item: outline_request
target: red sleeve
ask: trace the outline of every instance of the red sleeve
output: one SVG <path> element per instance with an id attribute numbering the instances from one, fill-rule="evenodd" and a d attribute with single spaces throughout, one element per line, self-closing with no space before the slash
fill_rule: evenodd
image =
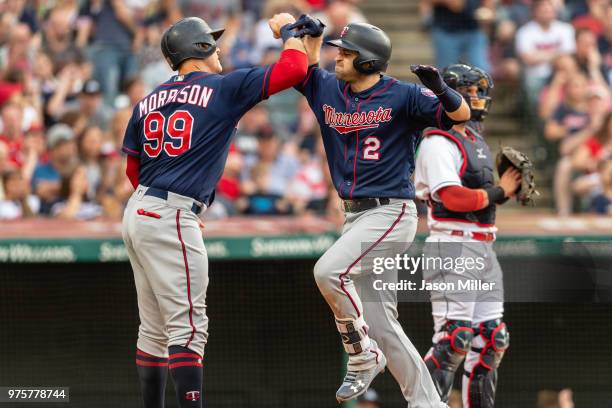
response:
<path id="1" fill-rule="evenodd" d="M 593 136 L 592 135 L 585 143 L 586 146 L 589 150 L 590 154 L 592 158 L 596 158 L 599 154 L 603 147 L 599 141 Z"/>
<path id="2" fill-rule="evenodd" d="M 139 175 L 140 159 L 134 156 L 128 155 L 127 158 L 127 163 L 126 174 L 132 185 L 136 189 L 139 183 Z"/>
<path id="3" fill-rule="evenodd" d="M 438 192 L 438 195 L 444 206 L 451 211 L 462 212 L 470 212 L 482 209 L 486 206 L 487 200 L 487 195 L 485 191 L 480 189 L 471 189 L 466 187 L 453 185 L 441 188 Z"/>
<path id="4" fill-rule="evenodd" d="M 294 86 L 301 82 L 307 74 L 308 66 L 308 57 L 304 52 L 294 49 L 287 49 L 282 52 L 278 60 L 274 65 L 270 74 L 270 77 L 267 95 L 271 95 Z"/>

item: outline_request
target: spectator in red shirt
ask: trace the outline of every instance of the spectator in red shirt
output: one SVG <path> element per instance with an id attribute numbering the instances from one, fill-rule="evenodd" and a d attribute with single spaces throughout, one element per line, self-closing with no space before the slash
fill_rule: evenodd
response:
<path id="1" fill-rule="evenodd" d="M 324 9 L 326 5 L 326 0 L 306 0 L 306 1 L 312 10 L 312 11 L 316 11 Z"/>
<path id="2" fill-rule="evenodd" d="M 224 172 L 217 186 L 215 200 L 210 209 L 206 213 L 206 219 L 218 219 L 237 214 L 236 204 L 241 195 L 241 186 L 240 175 L 243 164 L 242 156 L 240 152 L 236 149 L 235 145 L 232 145 L 225 165 Z"/>
<path id="3" fill-rule="evenodd" d="M 586 29 L 594 33 L 598 36 L 603 34 L 605 30 L 605 22 L 606 8 L 609 0 L 585 0 L 588 8 L 588 13 L 578 16 L 571 22 L 577 30 L 582 29 Z"/>
<path id="4" fill-rule="evenodd" d="M 612 111 L 609 111 L 603 121 L 598 131 L 592 136 L 581 146 L 578 149 L 573 156 L 572 161 L 574 169 L 590 173 L 595 172 L 599 163 L 603 160 L 612 157 Z"/>
<path id="5" fill-rule="evenodd" d="M 231 146 L 223 175 L 219 182 L 217 190 L 218 195 L 230 201 L 234 201 L 240 197 L 240 170 L 242 166 L 242 156 L 236 149 L 234 145 Z"/>
<path id="6" fill-rule="evenodd" d="M 23 121 L 23 113 L 22 109 L 18 104 L 8 103 L 2 107 L 0 115 L 2 122 L 2 132 L 0 135 L 0 141 L 3 141 L 8 147 L 9 162 L 20 169 L 23 164 L 24 159 L 22 150 L 23 140 L 23 131 L 22 127 Z"/>
<path id="7" fill-rule="evenodd" d="M 0 106 L 10 101 L 13 96 L 23 91 L 23 86 L 18 78 L 15 78 L 12 74 L 16 71 L 8 71 L 0 82 Z"/>

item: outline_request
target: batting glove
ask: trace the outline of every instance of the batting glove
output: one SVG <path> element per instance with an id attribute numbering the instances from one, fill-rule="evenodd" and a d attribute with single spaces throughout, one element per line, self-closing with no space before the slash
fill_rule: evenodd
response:
<path id="1" fill-rule="evenodd" d="M 422 84 L 428 88 L 432 91 L 437 95 L 443 94 L 448 86 L 444 82 L 442 77 L 439 72 L 437 68 L 429 65 L 411 65 L 410 70 L 421 80 Z"/>
<path id="2" fill-rule="evenodd" d="M 306 14 L 302 14 L 296 22 L 291 25 L 291 29 L 298 29 L 294 36 L 302 38 L 306 35 L 313 37 L 320 37 L 323 33 L 325 26 L 319 19 L 316 19 Z"/>

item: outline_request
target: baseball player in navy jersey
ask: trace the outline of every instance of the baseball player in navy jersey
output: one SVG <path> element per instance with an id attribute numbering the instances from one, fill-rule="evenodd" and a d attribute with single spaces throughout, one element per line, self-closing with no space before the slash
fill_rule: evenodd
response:
<path id="1" fill-rule="evenodd" d="M 383 30 L 368 24 L 351 24 L 344 28 L 339 39 L 327 42 L 337 48 L 335 75 L 317 67 L 322 39 L 314 29 L 321 24 L 304 15 L 298 21 L 310 34 L 304 41 L 309 58 L 309 69 L 306 77 L 297 88 L 304 94 L 320 125 L 325 149 L 333 182 L 343 202 L 345 222 L 341 238 L 316 262 L 314 276 L 320 291 L 332 310 L 343 345 L 349 356 L 346 377 L 335 395 L 339 402 L 354 399 L 365 392 L 375 376 L 388 366 L 411 407 L 427 408 L 443 406 L 422 359 L 404 332 L 397 319 L 397 304 L 394 292 L 379 292 L 379 301 L 362 302 L 358 294 L 360 285 L 370 281 L 361 278 L 372 275 L 372 270 L 362 269 L 361 260 L 366 256 L 395 247 L 407 249 L 416 234 L 417 216 L 414 202 L 415 192 L 411 177 L 414 167 L 414 152 L 421 130 L 429 126 L 451 127 L 453 123 L 468 120 L 469 108 L 461 96 L 446 86 L 435 68 L 421 65 L 411 67 L 429 89 L 413 84 L 404 83 L 383 74 L 391 54 L 391 42 Z"/>
<path id="2" fill-rule="evenodd" d="M 226 75 L 219 75 L 222 69 L 216 42 L 224 30 L 213 31 L 202 19 L 190 17 L 173 24 L 164 34 L 161 43 L 163 54 L 170 65 L 178 74 L 159 86 L 135 106 L 125 134 L 123 150 L 128 156 L 127 174 L 136 190 L 128 202 L 123 219 L 123 237 L 134 273 L 140 320 L 136 360 L 145 407 L 163 407 L 168 368 L 173 377 L 180 407 L 201 407 L 202 360 L 207 339 L 206 292 L 208 281 L 208 265 L 198 215 L 210 205 L 214 198 L 214 190 L 221 176 L 237 122 L 246 111 L 271 95 L 295 85 L 304 78 L 307 70 L 307 58 L 302 41 L 293 37 L 295 31 L 290 28 L 295 19 L 289 13 L 273 16 L 269 23 L 274 35 L 284 39 L 284 49 L 277 63 L 268 66 L 238 70 Z"/>
<path id="3" fill-rule="evenodd" d="M 520 173 L 512 168 L 504 172 L 498 185 L 494 185 L 493 162 L 490 150 L 481 133 L 481 123 L 487 114 L 491 103 L 489 92 L 493 85 L 490 76 L 479 68 L 463 64 L 456 64 L 448 67 L 442 74 L 447 85 L 461 93 L 471 107 L 471 122 L 454 125 L 451 130 L 427 129 L 417 155 L 415 181 L 417 196 L 429 202 L 428 223 L 430 231 L 425 252 L 428 257 L 444 259 L 461 257 L 473 259 L 474 266 L 480 258 L 480 266 L 468 270 L 424 268 L 423 276 L 426 281 L 459 282 L 469 280 L 493 283 L 490 290 L 443 291 L 431 290 L 432 310 L 434 321 L 433 346 L 424 358 L 443 402 L 448 400 L 457 368 L 464 359 L 463 402 L 466 408 L 493 408 L 497 378 L 497 369 L 509 344 L 509 332 L 503 320 L 503 287 L 502 272 L 492 247 L 496 232 L 495 221 L 496 206 L 515 194 L 520 184 Z"/>

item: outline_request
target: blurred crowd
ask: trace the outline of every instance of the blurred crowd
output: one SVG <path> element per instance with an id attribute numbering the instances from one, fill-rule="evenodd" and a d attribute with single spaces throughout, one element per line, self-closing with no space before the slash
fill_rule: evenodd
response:
<path id="1" fill-rule="evenodd" d="M 212 27 L 227 29 L 219 44 L 225 72 L 276 61 L 283 43 L 272 36 L 266 21 L 277 12 L 289 12 L 296 16 L 305 13 L 315 14 L 328 25 L 328 35 L 335 36 L 351 21 L 366 21 L 353 0 L 15 0 L 4 0 L 0 7 L 0 219 L 16 219 L 35 216 L 85 220 L 102 218 L 118 220 L 133 189 L 125 175 L 125 161 L 120 152 L 124 130 L 134 105 L 149 92 L 173 74 L 162 57 L 159 42 L 164 29 L 183 16 L 200 16 Z M 249 112 L 241 121 L 215 200 L 206 217 L 218 218 L 239 214 L 268 215 L 299 214 L 338 215 L 337 195 L 333 194 L 314 116 L 301 96 L 293 90 L 274 97 Z M 333 68 L 334 53 L 327 49 L 323 51 L 322 64 Z"/>
<path id="2" fill-rule="evenodd" d="M 119 219 L 132 188 L 125 175 L 125 162 L 120 151 L 124 130 L 136 102 L 173 74 L 162 57 L 159 42 L 164 29 L 183 16 L 203 16 L 212 27 L 227 29 L 219 43 L 224 71 L 274 62 L 281 50 L 281 42 L 273 38 L 266 21 L 277 12 L 312 13 L 327 24 L 326 37 L 336 37 L 348 22 L 367 21 L 356 0 L 3 0 L 0 5 L 0 220 L 37 216 L 70 219 Z M 523 84 L 527 112 L 537 112 L 536 125 L 559 152 L 553 189 L 558 212 L 565 215 L 577 207 L 600 213 L 612 212 L 612 125 L 610 119 L 610 84 L 612 73 L 612 4 L 605 0 L 420 0 L 424 23 L 431 31 L 438 67 L 465 60 L 491 70 L 498 81 Z M 205 217 L 220 218 L 235 215 L 294 215 L 313 214 L 340 217 L 337 195 L 330 182 L 318 128 L 310 108 L 298 92 L 291 90 L 274 96 L 247 113 L 240 123 L 215 200 Z M 335 49 L 323 47 L 321 66 L 333 70 Z"/>
<path id="3" fill-rule="evenodd" d="M 612 133 L 610 84 L 612 80 L 612 2 L 608 0 L 421 0 L 421 10 L 424 27 L 431 30 L 437 66 L 443 67 L 459 61 L 466 61 L 491 71 L 496 81 L 522 90 L 521 109 L 517 113 L 523 123 L 528 137 L 540 136 L 548 150 L 543 164 L 556 162 L 551 182 L 556 210 L 559 215 L 566 216 L 577 211 L 587 211 L 602 214 L 612 214 Z"/>

